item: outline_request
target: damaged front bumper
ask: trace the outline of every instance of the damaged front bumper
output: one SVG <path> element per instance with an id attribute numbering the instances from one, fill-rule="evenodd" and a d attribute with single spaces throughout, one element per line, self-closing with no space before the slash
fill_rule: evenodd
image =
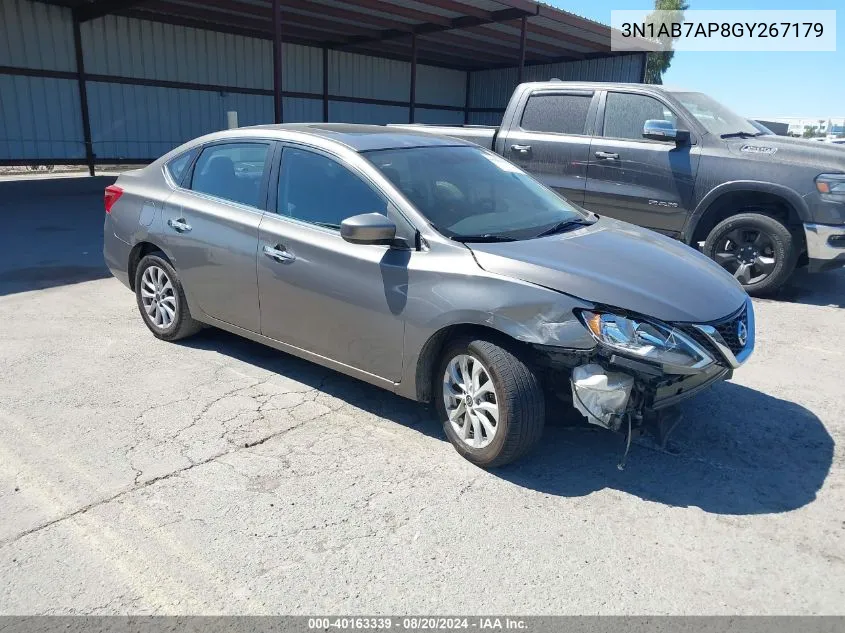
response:
<path id="1" fill-rule="evenodd" d="M 715 322 L 702 324 L 675 324 L 671 325 L 691 338 L 713 358 L 713 362 L 701 368 L 683 369 L 621 354 L 598 343 L 592 350 L 573 350 L 537 345 L 538 363 L 546 368 L 546 385 L 561 398 L 570 402 L 592 423 L 616 431 L 657 425 L 660 442 L 665 443 L 663 418 L 672 417 L 676 421 L 675 405 L 703 391 L 718 381 L 731 378 L 733 371 L 748 359 L 754 348 L 754 318 L 753 307 L 749 299 L 742 308 L 728 317 Z"/>

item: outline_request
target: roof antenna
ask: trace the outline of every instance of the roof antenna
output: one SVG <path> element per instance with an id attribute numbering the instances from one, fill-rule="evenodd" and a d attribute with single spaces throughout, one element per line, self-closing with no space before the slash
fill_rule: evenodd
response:
<path id="1" fill-rule="evenodd" d="M 557 77 L 553 77 L 548 80 L 549 81 L 561 81 L 561 79 Z"/>

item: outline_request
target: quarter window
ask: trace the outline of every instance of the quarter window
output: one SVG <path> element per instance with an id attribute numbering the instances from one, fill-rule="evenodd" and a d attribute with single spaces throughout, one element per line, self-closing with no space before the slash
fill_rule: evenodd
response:
<path id="1" fill-rule="evenodd" d="M 584 134 L 590 105 L 592 99 L 592 95 L 575 95 L 540 94 L 529 97 L 520 124 L 523 130 L 567 134 Z"/>
<path id="2" fill-rule="evenodd" d="M 277 212 L 281 215 L 329 228 L 339 228 L 342 220 L 355 215 L 374 212 L 386 214 L 387 201 L 368 184 L 337 161 L 316 153 L 287 147 L 283 152 L 277 201 Z"/>
<path id="3" fill-rule="evenodd" d="M 166 164 L 166 168 L 174 183 L 178 185 L 181 184 L 186 169 L 196 155 L 196 149 L 190 150 L 171 160 Z"/>
<path id="4" fill-rule="evenodd" d="M 203 150 L 196 162 L 190 188 L 195 191 L 208 194 L 216 197 L 254 207 L 262 207 L 259 200 L 260 189 L 269 147 L 267 143 L 227 143 L 209 146 Z"/>
<path id="5" fill-rule="evenodd" d="M 673 112 L 660 101 L 646 95 L 608 92 L 606 100 L 603 137 L 614 138 L 643 140 L 643 130 L 645 122 L 650 119 L 671 121 L 677 127 L 677 119 Z"/>

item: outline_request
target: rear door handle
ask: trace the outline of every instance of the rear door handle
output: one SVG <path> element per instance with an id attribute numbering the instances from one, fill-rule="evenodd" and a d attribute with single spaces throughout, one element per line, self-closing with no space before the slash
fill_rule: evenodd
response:
<path id="1" fill-rule="evenodd" d="M 295 261 L 295 256 L 291 253 L 281 244 L 274 246 L 265 245 L 262 250 L 266 256 L 280 263 Z"/>
<path id="2" fill-rule="evenodd" d="M 531 149 L 531 145 L 526 145 L 514 144 L 510 146 L 512 150 L 518 153 L 528 153 Z"/>
<path id="3" fill-rule="evenodd" d="M 182 218 L 177 219 L 172 219 L 168 220 L 167 225 L 180 233 L 192 231 L 192 227 Z"/>
<path id="4" fill-rule="evenodd" d="M 619 153 L 615 153 L 600 151 L 596 151 L 595 155 L 598 159 L 605 160 L 615 160 L 619 159 Z"/>

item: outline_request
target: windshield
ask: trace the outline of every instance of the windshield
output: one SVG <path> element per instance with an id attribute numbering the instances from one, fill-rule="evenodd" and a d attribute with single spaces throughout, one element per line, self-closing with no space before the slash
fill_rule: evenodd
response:
<path id="1" fill-rule="evenodd" d="M 717 135 L 738 135 L 742 134 L 753 135 L 760 135 L 760 130 L 756 129 L 748 120 L 734 113 L 718 102 L 704 94 L 693 92 L 673 92 L 672 95 L 711 133 Z"/>
<path id="2" fill-rule="evenodd" d="M 517 167 L 497 155 L 474 146 L 438 146 L 370 151 L 364 154 L 388 179 L 392 181 L 440 233 L 457 240 L 506 240 L 529 239 L 587 221 L 586 214 L 542 185 Z"/>

